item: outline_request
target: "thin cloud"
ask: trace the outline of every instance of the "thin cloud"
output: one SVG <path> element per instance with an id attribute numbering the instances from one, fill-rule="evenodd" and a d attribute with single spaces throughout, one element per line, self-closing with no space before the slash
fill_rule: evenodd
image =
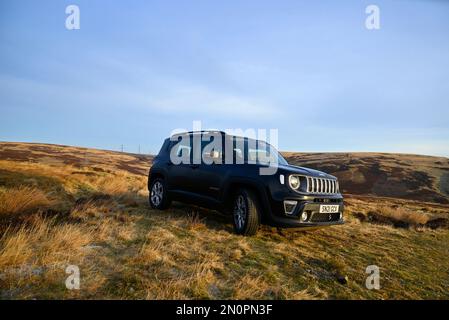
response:
<path id="1" fill-rule="evenodd" d="M 189 86 L 166 91 L 164 94 L 160 94 L 149 98 L 149 106 L 153 109 L 165 112 L 193 113 L 211 116 L 225 116 L 234 117 L 237 115 L 240 117 L 267 117 L 276 115 L 276 109 L 271 105 L 265 102 L 229 93 L 217 92 L 206 87 L 196 86 Z"/>

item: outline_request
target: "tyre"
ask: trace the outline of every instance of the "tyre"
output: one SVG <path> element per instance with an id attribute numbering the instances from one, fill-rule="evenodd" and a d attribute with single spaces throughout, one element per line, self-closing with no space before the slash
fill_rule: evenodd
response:
<path id="1" fill-rule="evenodd" d="M 151 183 L 150 189 L 149 192 L 149 200 L 150 206 L 154 209 L 156 209 L 163 210 L 168 208 L 170 204 L 170 200 L 169 197 L 164 180 L 159 178 L 155 178 Z"/>
<path id="2" fill-rule="evenodd" d="M 259 201 L 256 195 L 253 191 L 246 189 L 240 189 L 235 195 L 233 203 L 233 219 L 234 229 L 237 234 L 246 235 L 253 235 L 257 233 L 259 226 L 261 218 L 261 214 Z"/>

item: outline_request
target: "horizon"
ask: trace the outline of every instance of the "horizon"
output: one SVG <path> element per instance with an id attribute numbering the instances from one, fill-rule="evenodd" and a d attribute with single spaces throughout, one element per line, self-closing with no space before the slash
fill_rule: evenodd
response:
<path id="1" fill-rule="evenodd" d="M 348 152 L 344 151 L 305 151 L 287 150 L 283 150 L 279 149 L 278 151 L 281 153 L 293 153 L 316 154 L 357 154 L 361 153 L 372 154 L 382 154 L 401 155 L 420 156 L 427 157 L 444 158 L 449 159 L 447 156 L 443 156 L 424 154 L 413 153 L 395 152 L 371 151 L 352 151 Z M 153 153 L 147 153 L 135 151 L 129 151 L 125 147 L 123 151 L 114 149 L 106 149 L 102 148 L 90 147 L 79 145 L 75 145 L 52 143 L 41 142 L 21 141 L 8 141 L 0 140 L 0 144 L 3 143 L 31 144 L 42 145 L 46 145 L 64 147 L 82 148 L 102 151 L 113 152 L 128 154 L 150 156 L 156 156 L 159 152 Z"/>
<path id="2" fill-rule="evenodd" d="M 116 151 L 123 145 L 128 150 L 157 153 L 164 139 L 176 128 L 191 128 L 193 120 L 201 120 L 207 128 L 258 128 L 279 130 L 279 149 L 288 152 L 365 152 L 410 154 L 449 157 L 449 44 L 447 40 L 449 3 L 437 1 L 376 1 L 380 14 L 380 30 L 368 30 L 365 26 L 367 1 L 309 3 L 294 1 L 231 1 L 220 3 L 200 1 L 194 3 L 153 1 L 99 3 L 83 0 L 77 1 L 80 11 L 80 30 L 66 30 L 66 7 L 72 3 L 68 1 L 8 1 L 0 3 L 0 95 L 1 99 L 0 140 L 67 145 Z"/>

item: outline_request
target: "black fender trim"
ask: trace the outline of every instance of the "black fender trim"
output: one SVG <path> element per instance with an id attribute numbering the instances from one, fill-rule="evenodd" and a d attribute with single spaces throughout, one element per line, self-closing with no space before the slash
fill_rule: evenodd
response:
<path id="1" fill-rule="evenodd" d="M 156 176 L 162 176 L 164 179 L 166 176 L 166 172 L 163 171 L 165 170 L 159 170 L 151 168 L 149 171 L 148 178 L 147 186 L 149 191 L 150 191 L 150 186 L 152 181 L 152 177 L 154 178 Z"/>
<path id="2" fill-rule="evenodd" d="M 222 194 L 221 198 L 221 202 L 225 205 L 230 196 L 235 190 L 234 185 L 246 186 L 256 191 L 259 198 L 261 202 L 262 210 L 262 220 L 271 220 L 272 214 L 272 210 L 268 196 L 268 190 L 265 190 L 262 183 L 254 179 L 251 179 L 239 177 L 231 177 L 228 181 L 224 188 L 224 192 Z"/>

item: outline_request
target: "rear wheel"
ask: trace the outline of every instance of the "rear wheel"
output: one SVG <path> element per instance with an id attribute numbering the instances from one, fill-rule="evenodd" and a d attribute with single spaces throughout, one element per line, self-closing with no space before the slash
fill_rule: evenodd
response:
<path id="1" fill-rule="evenodd" d="M 234 198 L 233 207 L 233 218 L 235 233 L 243 235 L 252 235 L 256 234 L 259 227 L 261 214 L 260 207 L 258 199 L 256 195 L 253 191 L 245 189 L 240 189 L 236 194 Z"/>
<path id="2" fill-rule="evenodd" d="M 149 198 L 150 206 L 155 209 L 163 210 L 168 208 L 170 204 L 170 199 L 169 199 L 164 180 L 159 178 L 158 178 L 151 182 Z"/>

